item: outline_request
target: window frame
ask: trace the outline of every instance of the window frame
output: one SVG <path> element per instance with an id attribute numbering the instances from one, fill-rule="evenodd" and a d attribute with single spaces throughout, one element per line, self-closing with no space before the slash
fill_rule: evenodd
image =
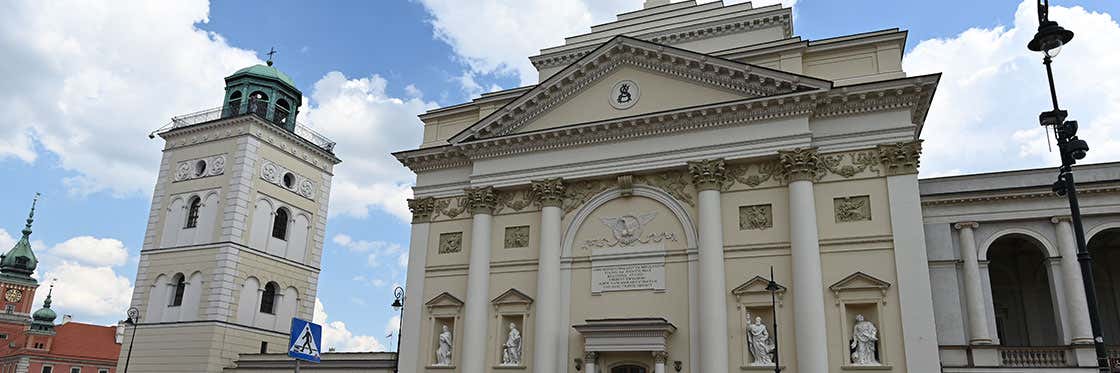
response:
<path id="1" fill-rule="evenodd" d="M 288 240 L 289 226 L 291 219 L 291 211 L 287 208 L 282 206 L 276 209 L 273 219 L 273 225 L 271 235 L 274 238 L 286 241 Z"/>
<path id="2" fill-rule="evenodd" d="M 41 373 L 53 373 L 53 365 L 48 365 L 44 364 L 41 368 Z"/>
<path id="3" fill-rule="evenodd" d="M 81 365 L 77 367 L 71 367 L 70 369 L 70 373 L 81 373 L 82 369 Z"/>
<path id="4" fill-rule="evenodd" d="M 192 196 L 188 202 L 188 212 L 186 218 L 184 229 L 196 228 L 198 221 L 200 213 L 201 205 L 201 198 L 198 196 Z"/>
<path id="5" fill-rule="evenodd" d="M 183 273 L 179 273 L 172 279 L 178 279 L 173 281 L 173 289 L 172 296 L 168 304 L 168 307 L 177 307 L 182 306 L 183 300 L 185 294 L 186 282 L 186 277 Z"/>
<path id="6" fill-rule="evenodd" d="M 258 308 L 259 312 L 274 315 L 276 314 L 277 300 L 279 292 L 279 285 L 272 281 L 266 283 L 262 291 L 260 304 Z M 268 308 L 266 311 L 266 302 L 267 301 Z"/>

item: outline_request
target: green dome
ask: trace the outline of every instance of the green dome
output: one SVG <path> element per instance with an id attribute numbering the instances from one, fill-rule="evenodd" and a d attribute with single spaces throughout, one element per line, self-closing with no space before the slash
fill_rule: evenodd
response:
<path id="1" fill-rule="evenodd" d="M 34 320 L 38 321 L 49 322 L 53 322 L 57 317 L 56 313 L 50 308 L 44 307 L 34 312 L 32 316 Z"/>
<path id="2" fill-rule="evenodd" d="M 269 65 L 264 65 L 259 64 L 241 69 L 226 78 L 227 81 L 240 75 L 250 75 L 263 78 L 277 80 L 285 84 L 294 89 L 296 87 L 294 82 L 288 75 Z"/>

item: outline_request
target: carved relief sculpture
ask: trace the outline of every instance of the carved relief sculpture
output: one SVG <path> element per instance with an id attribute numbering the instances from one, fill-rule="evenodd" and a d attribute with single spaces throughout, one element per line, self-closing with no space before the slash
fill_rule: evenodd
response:
<path id="1" fill-rule="evenodd" d="M 521 334 L 514 323 L 510 323 L 508 327 L 509 329 L 506 342 L 502 345 L 503 351 L 501 365 L 508 366 L 521 366 L 522 338 Z"/>
<path id="2" fill-rule="evenodd" d="M 441 233 L 439 239 L 438 254 L 460 253 L 462 249 L 462 232 L 452 232 L 448 233 Z"/>
<path id="3" fill-rule="evenodd" d="M 433 214 L 434 218 L 437 211 L 439 214 L 448 218 L 455 218 L 462 214 L 467 209 L 467 200 L 465 196 L 441 198 L 434 201 Z"/>
<path id="4" fill-rule="evenodd" d="M 558 207 L 562 206 L 565 190 L 565 186 L 561 178 L 557 178 L 533 181 L 530 186 L 530 197 L 532 201 L 542 207 L 551 206 Z"/>
<path id="5" fill-rule="evenodd" d="M 707 190 L 722 190 L 727 183 L 729 179 L 726 172 L 726 167 L 723 159 L 706 159 L 704 160 L 688 162 L 688 170 L 693 183 L 698 191 Z"/>
<path id="6" fill-rule="evenodd" d="M 852 197 L 834 198 L 835 219 L 837 223 L 863 221 L 867 221 L 871 220 L 870 201 L 869 196 L 856 196 Z"/>
<path id="7" fill-rule="evenodd" d="M 438 346 L 436 353 L 437 360 L 435 366 L 452 366 L 452 340 L 453 336 L 447 325 L 442 325 L 442 331 L 439 335 Z"/>
<path id="8" fill-rule="evenodd" d="M 508 249 L 517 248 L 525 248 L 529 247 L 529 234 L 530 226 L 514 226 L 512 227 L 506 227 L 505 232 L 504 247 Z"/>
<path id="9" fill-rule="evenodd" d="M 817 181 L 824 173 L 822 172 L 823 166 L 816 148 L 798 148 L 788 151 L 779 151 L 779 159 L 784 171 L 785 178 L 790 182 L 802 180 Z"/>
<path id="10" fill-rule="evenodd" d="M 885 145 L 878 145 L 877 149 L 879 157 L 879 161 L 887 171 L 887 175 L 913 174 L 918 172 L 921 152 L 921 146 L 922 140 L 914 140 L 916 141 L 902 142 Z"/>
<path id="11" fill-rule="evenodd" d="M 652 233 L 647 236 L 644 235 L 643 228 L 657 216 L 656 212 L 652 212 L 640 215 L 629 214 L 618 217 L 608 217 L 600 218 L 601 221 L 612 230 L 613 239 L 603 239 L 589 240 L 585 242 L 585 246 L 598 247 L 604 247 L 627 246 L 637 243 L 643 243 L 660 242 L 664 240 L 675 241 L 676 239 L 672 233 Z"/>
<path id="12" fill-rule="evenodd" d="M 653 186 L 663 190 L 671 195 L 678 200 L 695 207 L 695 193 L 691 190 L 693 184 L 688 173 L 683 171 L 669 172 L 637 176 L 634 181 Z"/>
<path id="13" fill-rule="evenodd" d="M 487 186 L 489 187 L 472 188 L 466 190 L 467 205 L 472 214 L 492 214 L 497 204 L 497 200 L 494 188 Z"/>
<path id="14" fill-rule="evenodd" d="M 866 321 L 863 315 L 856 315 L 851 342 L 851 363 L 854 365 L 881 365 L 876 357 L 877 345 L 878 340 L 877 329 L 870 321 Z"/>
<path id="15" fill-rule="evenodd" d="M 775 348 L 766 326 L 762 321 L 761 317 L 755 317 L 753 323 L 749 322 L 746 330 L 748 347 L 752 357 L 751 366 L 761 366 L 774 365 L 772 354 Z M 746 317 L 750 320 L 750 316 L 749 312 Z"/>
<path id="16" fill-rule="evenodd" d="M 413 215 L 412 223 L 421 223 L 430 221 L 434 208 L 435 200 L 431 197 L 422 197 L 424 198 L 412 199 L 407 199 L 408 207 Z"/>
<path id="17" fill-rule="evenodd" d="M 520 211 L 532 204 L 529 195 L 528 197 L 529 191 L 522 189 L 521 190 L 501 191 L 496 193 L 496 208 L 500 209 L 504 208 L 508 208 L 514 211 Z"/>
<path id="18" fill-rule="evenodd" d="M 875 153 L 870 151 L 853 153 L 826 155 L 821 157 L 822 164 L 832 173 L 845 178 L 850 178 L 869 169 L 878 173 L 878 168 L 875 167 L 878 163 Z M 850 161 L 846 164 L 843 163 L 846 157 Z"/>
<path id="19" fill-rule="evenodd" d="M 772 179 L 782 171 L 782 167 L 779 162 L 771 161 L 770 162 L 737 164 L 727 166 L 728 174 L 737 181 L 749 187 L 756 187 Z"/>
<path id="20" fill-rule="evenodd" d="M 773 227 L 772 204 L 762 204 L 764 205 L 739 206 L 739 226 L 740 230 L 760 230 Z"/>

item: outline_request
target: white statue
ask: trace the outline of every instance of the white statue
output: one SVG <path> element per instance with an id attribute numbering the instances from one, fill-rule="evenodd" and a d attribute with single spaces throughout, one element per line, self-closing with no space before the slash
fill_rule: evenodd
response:
<path id="1" fill-rule="evenodd" d="M 503 349 L 502 365 L 513 366 L 518 366 L 521 364 L 522 338 L 521 334 L 516 327 L 514 323 L 510 323 L 507 341 L 502 345 Z"/>
<path id="2" fill-rule="evenodd" d="M 436 366 L 452 366 L 452 334 L 447 325 L 442 325 L 442 332 L 439 336 L 439 346 L 436 352 L 437 358 Z"/>
<path id="3" fill-rule="evenodd" d="M 876 344 L 878 340 L 876 327 L 870 321 L 866 321 L 863 315 L 857 315 L 855 319 L 856 321 L 853 330 L 851 345 L 851 363 L 854 365 L 880 365 L 880 363 L 876 358 Z"/>
<path id="4" fill-rule="evenodd" d="M 756 317 L 753 324 L 749 322 L 750 315 L 748 313 L 747 340 L 749 349 L 753 359 L 752 366 L 762 366 L 775 364 L 771 354 L 775 347 L 773 344 L 766 327 L 762 322 L 761 317 Z"/>

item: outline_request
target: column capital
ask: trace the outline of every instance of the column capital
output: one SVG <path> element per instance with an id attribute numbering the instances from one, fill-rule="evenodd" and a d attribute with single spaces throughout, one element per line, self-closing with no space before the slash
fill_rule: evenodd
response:
<path id="1" fill-rule="evenodd" d="M 549 178 L 551 179 L 537 180 L 532 181 L 530 187 L 530 197 L 534 202 L 544 207 L 561 207 L 563 202 L 563 195 L 565 190 L 565 186 L 561 178 Z"/>
<path id="2" fill-rule="evenodd" d="M 408 207 L 413 215 L 412 223 L 426 223 L 430 221 L 431 215 L 434 210 L 434 197 L 422 197 L 420 198 L 412 198 L 407 200 Z"/>
<path id="3" fill-rule="evenodd" d="M 688 170 L 693 183 L 698 191 L 711 190 L 720 190 L 723 185 L 728 178 L 725 163 L 723 159 L 705 159 L 701 160 L 688 162 Z"/>
<path id="4" fill-rule="evenodd" d="M 472 214 L 493 214 L 497 203 L 496 193 L 491 185 L 485 187 L 471 188 L 465 189 L 466 197 L 466 203 L 469 210 Z"/>
<path id="5" fill-rule="evenodd" d="M 888 176 L 918 173 L 921 151 L 922 149 L 921 144 L 923 140 L 919 140 L 900 142 L 892 144 L 881 144 L 877 146 L 879 161 L 884 168 Z"/>
<path id="6" fill-rule="evenodd" d="M 960 230 L 964 228 L 974 229 L 978 228 L 979 224 L 978 222 L 969 221 L 967 222 L 960 222 L 956 223 L 953 225 L 954 229 Z"/>
<path id="7" fill-rule="evenodd" d="M 667 351 L 655 351 L 657 352 L 653 352 L 653 354 L 654 360 L 656 364 L 664 364 L 667 362 L 670 355 Z"/>
<path id="8" fill-rule="evenodd" d="M 808 148 L 796 148 L 792 150 L 778 150 L 780 164 L 789 182 L 803 180 L 812 181 L 817 180 L 822 174 L 822 164 L 815 146 Z"/>
<path id="9" fill-rule="evenodd" d="M 1067 215 L 1064 215 L 1060 216 L 1055 216 L 1050 218 L 1050 222 L 1054 224 L 1058 224 L 1064 222 L 1068 223 L 1073 221 L 1072 220 L 1071 216 Z"/>
<path id="10" fill-rule="evenodd" d="M 584 354 L 584 363 L 595 363 L 597 360 L 598 356 L 598 352 L 592 351 L 586 351 Z"/>

